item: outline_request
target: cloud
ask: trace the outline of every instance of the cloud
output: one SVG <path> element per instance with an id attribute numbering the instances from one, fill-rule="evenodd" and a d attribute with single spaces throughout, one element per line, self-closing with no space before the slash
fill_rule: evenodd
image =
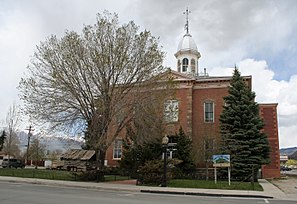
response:
<path id="1" fill-rule="evenodd" d="M 247 58 L 261 59 L 265 59 L 270 68 L 275 71 L 274 77 L 280 80 L 284 79 L 288 80 L 292 74 L 297 74 L 296 67 L 297 61 L 296 57 L 297 51 L 296 47 L 297 41 L 295 35 L 297 32 L 297 25 L 296 16 L 297 2 L 288 0 L 282 2 L 265 0 L 261 1 L 232 0 L 218 1 L 205 1 L 199 0 L 177 1 L 163 0 L 165 1 L 152 0 L 143 2 L 138 1 L 136 5 L 140 22 L 155 35 L 161 37 L 161 42 L 167 54 L 166 65 L 175 69 L 175 59 L 173 55 L 176 51 L 178 42 L 182 37 L 184 33 L 185 16 L 183 14 L 187 6 L 191 9 L 190 20 L 190 32 L 195 40 L 202 56 L 200 60 L 201 67 L 206 67 L 231 66 L 236 62 L 240 61 Z"/>

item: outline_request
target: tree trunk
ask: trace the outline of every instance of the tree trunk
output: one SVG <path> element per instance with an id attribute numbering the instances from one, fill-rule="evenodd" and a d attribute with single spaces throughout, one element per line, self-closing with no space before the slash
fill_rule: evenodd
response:
<path id="1" fill-rule="evenodd" d="M 102 150 L 98 149 L 97 151 L 96 149 L 96 169 L 99 170 L 103 170 L 105 161 L 106 151 L 107 150 Z"/>

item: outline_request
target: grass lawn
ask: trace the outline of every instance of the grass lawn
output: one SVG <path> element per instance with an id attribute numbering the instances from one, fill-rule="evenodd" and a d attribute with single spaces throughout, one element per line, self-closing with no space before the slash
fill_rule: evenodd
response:
<path id="1" fill-rule="evenodd" d="M 242 190 L 250 190 L 263 191 L 262 187 L 257 183 L 254 184 L 254 190 L 250 182 L 231 182 L 231 186 L 229 186 L 227 181 L 218 181 L 216 185 L 212 180 L 207 181 L 203 180 L 195 180 L 178 179 L 174 180 L 168 181 L 168 187 L 193 188 L 216 189 Z M 45 179 L 56 180 L 61 180 L 74 181 L 78 179 L 75 174 L 80 172 L 59 171 L 55 170 L 35 169 L 8 169 L 0 168 L 0 176 L 9 176 L 14 177 L 33 178 Z M 105 175 L 105 182 L 111 181 L 120 180 L 127 180 L 130 178 L 127 176 L 109 175 Z"/>
<path id="2" fill-rule="evenodd" d="M 175 179 L 177 180 L 172 180 L 168 182 L 168 186 L 171 187 L 190 188 L 195 188 L 214 189 L 218 189 L 237 190 L 248 190 L 263 191 L 263 190 L 259 183 L 257 182 L 254 183 L 254 190 L 252 184 L 249 182 L 231 182 L 231 184 L 229 187 L 228 181 L 218 181 L 216 185 L 213 180 L 207 180 L 209 181 L 203 180 L 193 180 L 179 179 Z"/>
<path id="3" fill-rule="evenodd" d="M 10 168 L 12 169 L 4 168 L 0 168 L 0 176 L 20 177 L 25 178 L 37 178 L 41 179 L 58 180 L 77 181 L 78 179 L 77 174 L 81 173 L 79 172 L 62 171 L 56 170 L 36 169 L 16 169 Z M 127 176 L 111 175 L 105 175 L 105 180 L 106 182 L 110 181 L 125 180 L 131 179 Z"/>
<path id="4" fill-rule="evenodd" d="M 75 175 L 70 172 L 66 171 L 47 170 L 43 169 L 16 169 L 10 168 L 12 169 L 5 168 L 1 168 L 0 171 L 0 176 L 23 177 L 21 178 L 38 178 L 42 179 L 59 180 L 67 180 L 72 181 L 76 180 Z"/>

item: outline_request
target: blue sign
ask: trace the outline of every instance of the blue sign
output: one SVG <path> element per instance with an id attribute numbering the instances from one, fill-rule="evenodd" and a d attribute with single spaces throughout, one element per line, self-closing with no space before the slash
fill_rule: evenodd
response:
<path id="1" fill-rule="evenodd" d="M 213 155 L 213 162 L 214 166 L 230 166 L 230 155 Z"/>

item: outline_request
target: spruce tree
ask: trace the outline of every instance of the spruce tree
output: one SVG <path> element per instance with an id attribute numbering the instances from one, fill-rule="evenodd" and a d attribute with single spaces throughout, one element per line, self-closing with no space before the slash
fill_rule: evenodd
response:
<path id="1" fill-rule="evenodd" d="M 0 151 L 2 151 L 6 137 L 6 133 L 7 132 L 3 131 L 0 137 Z"/>
<path id="2" fill-rule="evenodd" d="M 252 176 L 252 172 L 256 173 L 261 167 L 261 165 L 269 163 L 269 154 L 270 150 L 267 136 L 262 131 L 264 124 L 263 120 L 259 117 L 259 107 L 255 100 L 255 94 L 245 82 L 236 66 L 233 75 L 228 92 L 230 92 L 228 96 L 224 97 L 225 105 L 220 117 L 222 142 L 222 153 L 226 154 L 230 154 L 231 158 L 232 176 L 233 179 L 247 180 Z"/>
<path id="3" fill-rule="evenodd" d="M 192 155 L 192 140 L 187 136 L 186 135 L 183 130 L 181 126 L 178 134 L 176 134 L 177 139 L 177 143 L 175 147 L 176 151 L 175 154 L 175 158 L 180 160 L 182 161 L 181 163 L 177 165 L 177 167 L 181 172 L 183 175 L 190 173 L 195 167 Z"/>

